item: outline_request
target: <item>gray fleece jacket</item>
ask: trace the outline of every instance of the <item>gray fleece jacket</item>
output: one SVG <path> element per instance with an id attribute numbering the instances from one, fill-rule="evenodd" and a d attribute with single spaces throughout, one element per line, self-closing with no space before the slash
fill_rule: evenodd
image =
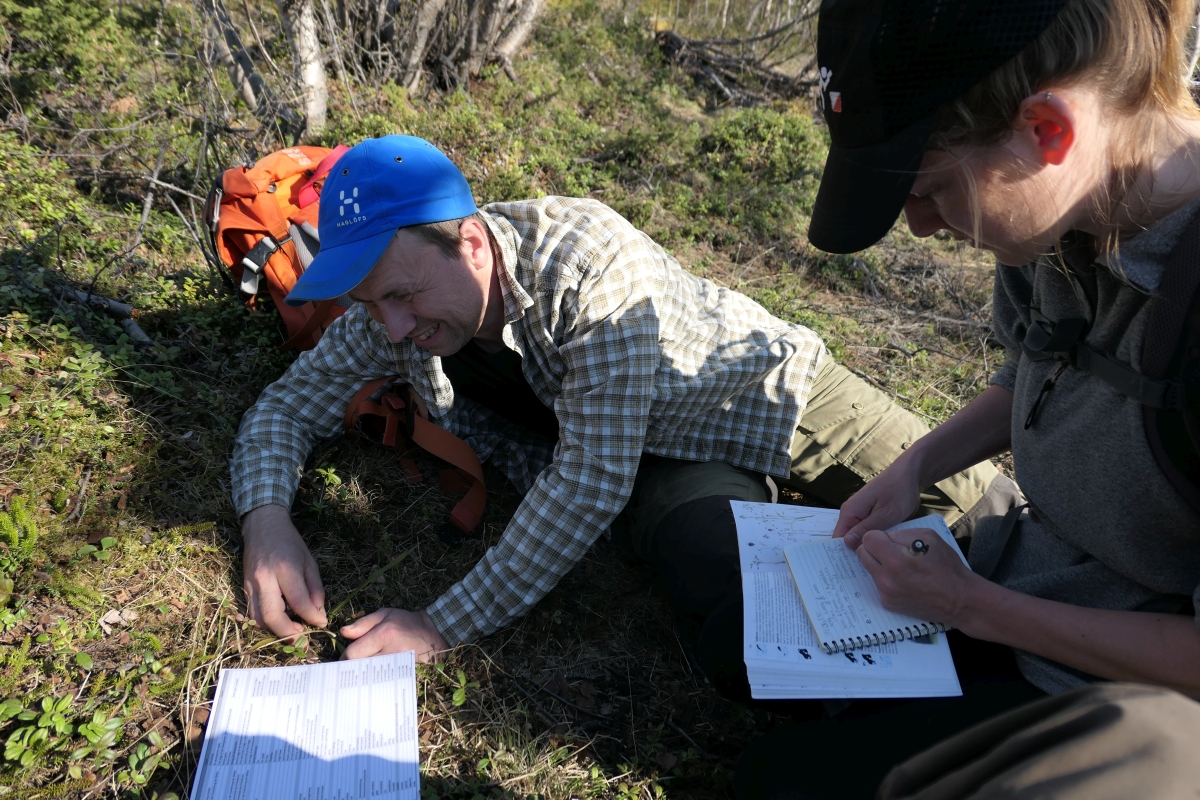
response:
<path id="1" fill-rule="evenodd" d="M 1086 343 L 1139 368 L 1150 301 L 1174 244 L 1200 208 L 1197 201 L 1121 245 L 1117 253 L 1097 260 L 1087 245 L 1064 242 L 1063 257 L 1049 256 L 1019 268 L 998 266 L 994 294 L 994 332 L 1009 354 L 992 381 L 1013 391 L 1012 448 L 1017 480 L 1031 505 L 1007 541 L 991 580 L 1022 593 L 1082 606 L 1104 609 L 1190 613 L 1200 604 L 1200 519 L 1160 470 L 1147 443 L 1140 404 L 1087 373 L 1068 367 L 1044 396 L 1031 427 L 1024 426 L 1044 383 L 1058 367 L 1056 360 L 1032 361 L 1019 346 L 1029 325 L 1031 305 L 1053 320 L 1083 316 L 1089 321 Z M 1018 664 L 1028 680 L 1048 692 L 1064 691 L 1095 679 L 1045 659 L 1018 650 Z M 1001 517 L 989 517 L 977 526 L 971 552 L 987 552 L 1001 535 Z"/>

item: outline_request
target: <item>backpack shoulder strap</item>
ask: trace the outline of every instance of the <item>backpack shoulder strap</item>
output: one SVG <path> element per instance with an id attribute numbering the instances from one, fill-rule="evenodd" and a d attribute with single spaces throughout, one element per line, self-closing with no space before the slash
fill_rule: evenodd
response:
<path id="1" fill-rule="evenodd" d="M 1148 441 L 1157 462 L 1172 484 L 1196 511 L 1200 512 L 1200 428 L 1197 415 L 1200 410 L 1200 394 L 1196 379 L 1200 366 L 1200 212 L 1183 233 L 1167 261 L 1159 288 L 1152 303 L 1143 347 L 1142 372 L 1150 379 L 1161 380 L 1169 376 L 1176 379 L 1181 388 L 1182 401 L 1179 408 L 1158 409 L 1143 405 L 1143 419 Z"/>
<path id="2" fill-rule="evenodd" d="M 1142 371 L 1148 378 L 1161 379 L 1165 377 L 1184 328 L 1186 318 L 1200 285 L 1200 212 L 1183 233 L 1168 260 L 1150 312 L 1142 359 Z"/>
<path id="3" fill-rule="evenodd" d="M 443 471 L 441 477 L 443 490 L 453 493 L 465 485 L 467 493 L 451 512 L 449 522 L 464 533 L 470 533 L 480 522 L 486 507 L 486 488 L 480 460 L 474 450 L 461 439 L 430 421 L 419 397 L 409 384 L 399 382 L 395 375 L 368 382 L 355 394 L 345 412 L 344 429 L 348 435 L 372 428 L 384 445 L 403 451 L 413 444 L 452 465 L 455 469 Z M 401 466 L 412 481 L 421 483 L 422 477 L 412 459 L 402 459 Z"/>

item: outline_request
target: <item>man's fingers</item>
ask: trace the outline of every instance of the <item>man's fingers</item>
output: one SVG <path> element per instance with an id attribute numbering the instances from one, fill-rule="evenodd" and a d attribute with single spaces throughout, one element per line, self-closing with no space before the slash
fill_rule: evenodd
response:
<path id="1" fill-rule="evenodd" d="M 380 653 L 383 648 L 382 641 L 384 637 L 378 636 L 367 635 L 349 644 L 341 656 L 342 660 L 350 660 L 369 657 Z"/>
<path id="2" fill-rule="evenodd" d="M 260 586 L 256 594 L 256 600 L 260 614 L 255 617 L 256 621 L 279 637 L 284 638 L 296 635 L 302 631 L 303 627 L 289 618 L 286 612 L 283 598 L 280 594 L 277 584 L 269 587 Z"/>
<path id="3" fill-rule="evenodd" d="M 443 660 L 447 651 L 440 650 L 431 646 L 423 652 L 416 653 L 416 661 L 423 663 L 437 663 Z"/>
<path id="4" fill-rule="evenodd" d="M 868 498 L 864 492 L 854 494 L 844 502 L 840 508 L 839 517 L 832 534 L 833 538 L 841 538 L 860 524 L 873 513 L 878 504 L 875 500 Z"/>
<path id="5" fill-rule="evenodd" d="M 316 562 L 310 557 L 305 560 L 304 576 L 308 591 L 310 601 L 316 612 L 313 618 L 304 617 L 308 622 L 316 627 L 325 627 L 328 623 L 327 616 L 325 612 L 325 594 Z"/>
<path id="6" fill-rule="evenodd" d="M 342 627 L 339 632 L 344 637 L 350 639 L 357 639 L 367 633 L 386 617 L 389 609 L 383 608 L 363 617 L 348 625 Z"/>
<path id="7" fill-rule="evenodd" d="M 250 581 L 246 580 L 243 586 L 246 596 L 246 612 L 247 616 L 261 626 L 263 624 L 256 591 Z"/>
<path id="8" fill-rule="evenodd" d="M 839 516 L 832 535 L 833 538 L 842 538 L 857 526 L 861 521 L 861 516 L 843 510 Z"/>
<path id="9" fill-rule="evenodd" d="M 296 572 L 287 568 L 281 568 L 277 574 L 279 585 L 283 598 L 300 617 L 310 624 L 318 627 L 322 626 L 325 620 L 325 615 L 313 602 L 304 574 Z"/>

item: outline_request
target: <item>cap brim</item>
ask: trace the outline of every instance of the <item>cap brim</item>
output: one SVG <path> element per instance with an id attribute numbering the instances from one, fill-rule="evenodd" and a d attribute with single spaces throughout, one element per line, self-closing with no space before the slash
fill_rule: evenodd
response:
<path id="1" fill-rule="evenodd" d="M 339 297 L 349 292 L 365 278 L 385 251 L 395 235 L 396 230 L 389 230 L 371 237 L 345 244 L 339 247 L 320 250 L 308 268 L 302 275 L 286 298 L 286 303 L 291 306 L 298 306 L 311 301 L 319 301 Z"/>
<path id="2" fill-rule="evenodd" d="M 928 140 L 934 129 L 935 118 L 931 115 L 883 142 L 853 149 L 831 147 L 817 196 L 808 234 L 810 244 L 829 253 L 845 254 L 865 249 L 880 240 L 890 229 L 902 210 L 916 177 Z"/>

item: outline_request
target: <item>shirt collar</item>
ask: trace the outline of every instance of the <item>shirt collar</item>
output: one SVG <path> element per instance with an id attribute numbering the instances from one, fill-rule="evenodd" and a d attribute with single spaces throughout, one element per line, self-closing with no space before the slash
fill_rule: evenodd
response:
<path id="1" fill-rule="evenodd" d="M 508 220 L 485 209 L 481 214 L 499 248 L 501 259 L 499 266 L 500 285 L 504 304 L 506 326 L 523 318 L 526 310 L 534 305 L 534 300 L 521 285 L 514 273 L 517 262 L 519 234 Z"/>
<path id="2" fill-rule="evenodd" d="M 505 311 L 505 325 L 502 332 L 502 340 L 507 347 L 516 352 L 524 359 L 524 347 L 512 330 L 513 324 L 524 318 L 526 310 L 534 306 L 534 300 L 525 290 L 514 273 L 518 262 L 518 250 L 519 234 L 508 220 L 495 213 L 484 210 L 481 214 L 498 246 L 500 256 L 499 271 L 499 280 Z"/>

